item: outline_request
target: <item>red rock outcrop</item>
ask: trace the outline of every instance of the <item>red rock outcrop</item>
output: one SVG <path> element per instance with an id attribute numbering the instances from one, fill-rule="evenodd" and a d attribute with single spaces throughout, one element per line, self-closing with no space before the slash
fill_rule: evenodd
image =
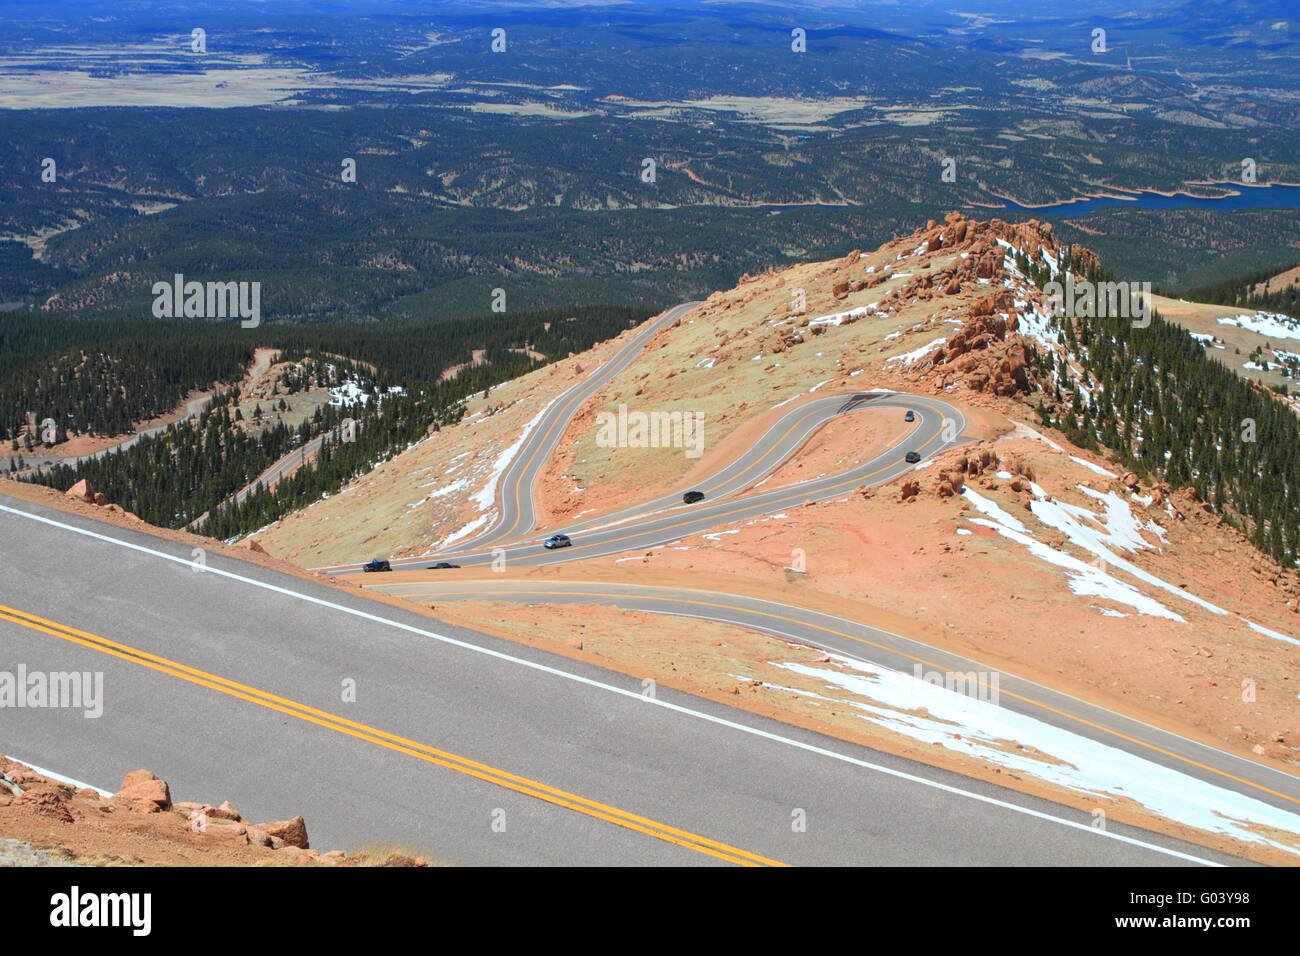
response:
<path id="1" fill-rule="evenodd" d="M 114 796 L 114 802 L 150 812 L 171 809 L 172 803 L 168 783 L 146 770 L 138 770 L 126 774 L 120 789 Z"/>
<path id="2" fill-rule="evenodd" d="M 81 479 L 67 489 L 66 494 L 70 497 L 76 498 L 93 504 L 96 496 L 91 482 L 87 479 Z"/>
<path id="3" fill-rule="evenodd" d="M 299 815 L 290 820 L 261 824 L 256 828 L 264 832 L 274 840 L 281 840 L 285 845 L 297 847 L 301 849 L 309 849 L 309 842 L 304 818 Z"/>

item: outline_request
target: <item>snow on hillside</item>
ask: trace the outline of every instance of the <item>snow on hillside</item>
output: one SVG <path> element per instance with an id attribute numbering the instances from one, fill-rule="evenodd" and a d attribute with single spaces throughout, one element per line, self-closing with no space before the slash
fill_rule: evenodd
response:
<path id="1" fill-rule="evenodd" d="M 944 344 L 947 340 L 946 337 L 941 337 L 913 351 L 889 358 L 885 363 L 888 364 L 899 362 L 910 366 L 925 356 L 937 346 Z"/>
<path id="2" fill-rule="evenodd" d="M 1234 318 L 1228 317 L 1218 319 L 1218 324 L 1236 326 L 1272 339 L 1300 339 L 1300 322 L 1286 315 L 1262 312 L 1257 312 L 1253 315 L 1241 314 Z"/>
<path id="3" fill-rule="evenodd" d="M 1113 491 L 1101 492 L 1080 483 L 1076 490 L 1097 502 L 1104 510 L 1096 511 L 1051 498 L 1037 483 L 1028 483 L 1034 497 L 1028 502 L 1032 514 L 1044 527 L 1063 534 L 1068 543 L 1095 556 L 1090 562 L 1042 542 L 1029 527 L 995 502 L 966 487 L 962 495 L 985 517 L 967 519 L 973 524 L 983 526 L 1025 547 L 1034 557 L 1065 571 L 1070 589 L 1077 595 L 1096 597 L 1132 608 L 1136 613 L 1184 623 L 1185 617 L 1133 584 L 1119 578 L 1114 572 L 1121 572 L 1151 588 L 1187 602 L 1218 616 L 1227 616 L 1230 612 L 1139 567 L 1123 555 L 1161 547 L 1167 531 L 1154 521 L 1137 519 L 1128 503 Z M 1300 646 L 1300 640 L 1239 618 L 1251 630 L 1277 640 Z M 1071 459 L 1094 470 L 1102 470 L 1072 455 Z M 1113 609 L 1099 608 L 1103 614 L 1118 615 Z"/>
<path id="4" fill-rule="evenodd" d="M 373 395 L 364 388 L 362 384 L 352 380 L 347 380 L 341 385 L 329 389 L 330 399 L 329 405 L 345 407 L 359 404 L 363 406 L 368 405 Z M 392 386 L 379 396 L 382 401 L 383 395 L 397 395 L 404 394 L 404 389 L 400 386 Z"/>
<path id="5" fill-rule="evenodd" d="M 1162 817 L 1199 829 L 1300 854 L 1300 816 L 1107 744 L 1008 709 L 887 668 L 830 653 L 831 668 L 791 662 L 772 662 L 779 668 L 825 682 L 827 688 L 851 695 L 848 700 L 788 687 L 778 689 L 834 706 L 850 705 L 865 720 L 928 745 L 937 745 L 1074 791 L 1132 801 Z"/>

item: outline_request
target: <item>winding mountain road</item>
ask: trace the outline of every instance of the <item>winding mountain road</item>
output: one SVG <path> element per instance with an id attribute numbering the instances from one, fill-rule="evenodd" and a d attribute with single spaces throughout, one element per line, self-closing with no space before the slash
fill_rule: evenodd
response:
<path id="1" fill-rule="evenodd" d="M 908 451 L 927 457 L 970 440 L 961 433 L 967 422 L 960 409 L 940 400 L 921 396 L 879 391 L 830 395 L 796 406 L 780 418 L 742 454 L 713 475 L 691 486 L 706 493 L 705 502 L 684 506 L 680 490 L 628 508 L 548 530 L 573 536 L 573 546 L 555 551 L 541 550 L 540 541 L 522 540 L 532 531 L 533 509 L 507 505 L 525 496 L 521 487 L 535 483 L 538 467 L 517 473 L 512 485 L 504 481 L 498 494 L 502 512 L 509 508 L 512 520 L 489 538 L 499 544 L 490 550 L 482 550 L 483 538 L 447 551 L 391 562 L 394 570 L 426 568 L 430 559 L 453 560 L 465 567 L 479 567 L 504 559 L 506 566 L 563 563 L 579 558 L 606 556 L 660 545 L 731 522 L 772 514 L 784 509 L 845 494 L 858 487 L 887 482 L 918 467 L 904 459 Z M 915 425 L 900 443 L 844 472 L 764 492 L 754 487 L 795 454 L 817 430 L 835 418 L 861 409 L 883 407 L 914 411 Z M 553 445 L 556 439 L 530 434 L 515 458 L 533 460 L 541 445 Z M 337 574 L 360 571 L 360 564 L 313 569 Z M 557 423 L 556 435 L 563 433 L 563 424 Z"/>
<path id="2" fill-rule="evenodd" d="M 997 702 L 1000 706 L 1221 787 L 1229 788 L 1289 812 L 1300 813 L 1300 779 L 1283 771 L 1222 750 L 949 651 L 877 627 L 805 607 L 746 595 L 620 583 L 547 581 L 453 580 L 448 579 L 367 584 L 372 591 L 421 603 L 458 601 L 505 601 L 526 604 L 598 604 L 736 625 L 903 673 L 952 674 L 970 678 L 967 686 L 957 681 L 957 690 L 979 700 L 996 673 Z"/>
<path id="3" fill-rule="evenodd" d="M 93 719 L 74 709 L 22 708 L 4 713 L 3 744 L 13 756 L 111 790 L 124 770 L 143 765 L 165 776 L 184 799 L 232 800 L 250 820 L 306 815 L 315 845 L 350 847 L 360 840 L 398 844 L 460 863 L 606 864 L 1211 865 L 1242 861 L 1180 840 L 1112 822 L 1104 831 L 1075 809 L 791 726 L 432 618 L 321 582 L 7 496 L 0 490 L 0 542 L 7 571 L 0 593 L 0 670 L 103 672 L 104 714 Z M 909 469 L 905 449 L 928 455 L 962 440 L 960 411 L 939 400 L 885 393 L 828 396 L 791 409 L 756 445 L 700 486 L 710 496 L 703 506 L 682 506 L 676 494 L 574 525 L 583 535 L 573 548 L 553 553 L 519 542 L 535 523 L 531 489 L 575 410 L 638 355 L 650 335 L 686 314 L 684 305 L 648 323 L 605 365 L 551 403 L 500 482 L 499 520 L 464 552 L 467 566 L 490 561 L 496 544 L 510 562 L 547 563 L 634 549 L 895 477 Z M 424 581 L 412 590 L 370 574 L 358 582 L 414 598 L 493 598 L 597 601 L 735 623 L 906 669 L 909 659 L 969 670 L 979 666 L 901 637 L 805 609 L 731 595 L 551 584 L 546 594 L 512 582 Z M 861 407 L 884 404 L 915 409 L 918 422 L 900 445 L 844 473 L 765 492 L 755 486 L 825 422 Z M 1227 760 L 1245 788 L 1295 802 L 1277 778 L 1229 754 L 1207 755 L 1189 741 L 1156 740 L 1174 762 Z M 1152 728 L 1105 727 L 1112 715 L 1007 675 L 1014 708 L 1051 706 L 1135 739 Z"/>

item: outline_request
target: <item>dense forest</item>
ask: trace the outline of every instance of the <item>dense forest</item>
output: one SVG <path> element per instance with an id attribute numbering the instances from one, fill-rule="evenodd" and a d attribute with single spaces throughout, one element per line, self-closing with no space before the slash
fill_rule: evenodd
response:
<path id="1" fill-rule="evenodd" d="M 290 373 L 285 380 L 286 392 L 347 379 L 361 384 L 375 401 L 325 405 L 297 429 L 278 422 L 253 430 L 232 409 L 240 396 L 238 388 L 222 389 L 197 418 L 182 421 L 123 450 L 72 465 L 58 465 L 23 476 L 26 480 L 63 490 L 85 477 L 110 500 L 152 524 L 182 528 L 207 515 L 195 530 L 225 538 L 243 534 L 331 492 L 437 429 L 460 420 L 464 399 L 546 363 L 587 349 L 643 320 L 646 314 L 627 308 L 586 307 L 574 310 L 367 328 L 358 326 L 269 327 L 256 330 L 258 346 L 281 348 L 284 362 L 317 357 L 315 368 L 333 367 L 333 379 L 323 383 L 319 373 Z M 238 504 L 227 501 L 273 463 L 318 435 L 327 436 L 321 455 L 270 491 L 258 487 Z M 189 354 L 186 347 L 150 353 L 160 367 L 176 373 Z M 484 361 L 442 382 L 439 375 L 451 364 L 469 358 L 470 347 L 485 349 Z M 356 422 L 353 440 L 343 441 L 338 428 L 346 417 Z M 237 337 L 253 334 L 236 326 L 226 333 Z M 543 357 L 539 359 L 513 349 L 526 347 Z M 80 385 L 66 391 L 73 397 L 81 395 Z"/>
<path id="2" fill-rule="evenodd" d="M 623 302 L 656 309 L 732 285 L 744 273 L 875 246 L 955 209 L 1014 220 L 1034 217 L 1033 211 L 995 208 L 999 194 L 1038 204 L 1070 198 L 1102 163 L 1113 186 L 1173 189 L 1184 182 L 1231 177 L 1240 157 L 1254 150 L 1276 156 L 1269 175 L 1295 181 L 1300 133 L 1277 129 L 1224 130 L 1211 140 L 1135 111 L 1120 127 L 1105 117 L 1042 115 L 1033 122 L 1061 137 L 1056 149 L 1021 134 L 1024 112 L 996 106 L 977 91 L 947 95 L 981 100 L 956 126 L 882 122 L 876 106 L 843 110 L 819 127 L 796 133 L 729 112 L 684 110 L 671 122 L 634 122 L 570 91 L 556 105 L 573 113 L 547 120 L 470 111 L 462 95 L 445 93 L 425 104 L 358 105 L 331 111 L 258 108 L 186 109 L 0 111 L 0 234 L 33 241 L 47 231 L 39 260 L 26 244 L 0 242 L 0 299 L 75 318 L 148 318 L 154 283 L 177 274 L 203 281 L 260 281 L 265 321 L 309 323 L 481 315 L 497 287 L 520 309 L 550 308 L 577 301 Z M 1070 222 L 1136 278 L 1172 284 L 1226 256 L 1295 259 L 1297 211 L 1108 210 Z M 41 155 L 59 160 L 57 189 L 32 183 Z M 949 157 L 960 158 L 955 180 L 943 181 L 939 169 Z M 357 160 L 355 181 L 342 180 L 342 158 Z M 652 182 L 639 177 L 647 158 L 656 164 Z"/>
<path id="3" fill-rule="evenodd" d="M 1182 327 L 1155 314 L 1148 328 L 1134 328 L 1130 319 L 1121 316 L 1061 320 L 1065 352 L 1076 357 L 1086 372 L 1083 383 L 1073 381 L 1061 356 L 1041 349 L 1038 360 L 1040 371 L 1055 382 L 1053 400 L 1039 407 L 1043 423 L 1060 428 L 1075 444 L 1095 450 L 1104 447 L 1143 478 L 1166 482 L 1173 488 L 1191 487 L 1199 498 L 1249 536 L 1254 545 L 1286 566 L 1296 567 L 1300 551 L 1300 493 L 1295 489 L 1295 476 L 1300 474 L 1300 435 L 1294 411 L 1282 401 L 1209 357 Z M 1086 278 L 1103 281 L 1109 277 L 1099 272 Z"/>
<path id="4" fill-rule="evenodd" d="M 0 438 L 9 452 L 31 453 L 42 437 L 25 427 L 30 413 L 38 424 L 50 417 L 57 423 L 57 442 L 76 435 L 113 436 L 129 432 L 133 424 L 155 418 L 176 408 L 186 394 L 241 380 L 257 347 L 280 349 L 286 360 L 310 355 L 339 356 L 374 367 L 378 386 L 434 384 L 447 367 L 469 360 L 475 349 L 485 349 L 488 364 L 509 364 L 519 357 L 511 348 L 529 348 L 552 359 L 586 349 L 593 342 L 612 337 L 646 316 L 644 311 L 618 307 L 585 307 L 566 311 L 509 312 L 461 319 L 415 320 L 378 325 L 265 326 L 245 330 L 236 323 L 108 320 L 90 323 L 40 315 L 0 314 Z"/>
<path id="5" fill-rule="evenodd" d="M 1300 260 L 1283 267 L 1258 270 L 1246 275 L 1188 290 L 1184 297 L 1193 301 L 1235 306 L 1252 310 L 1284 314 L 1300 318 L 1300 278 L 1288 284 L 1262 291 L 1258 288 L 1270 280 L 1274 276 L 1294 268 L 1300 268 Z"/>
<path id="6" fill-rule="evenodd" d="M 13 313 L 0 315 L 0 436 L 6 450 L 31 452 L 40 436 L 23 429 L 31 413 L 38 423 L 50 417 L 56 422 L 58 443 L 73 435 L 113 436 L 129 432 L 135 423 L 151 419 L 174 409 L 188 392 L 239 380 L 252 360 L 253 344 L 236 328 L 180 322 L 143 322 L 109 321 L 96 323 Z"/>

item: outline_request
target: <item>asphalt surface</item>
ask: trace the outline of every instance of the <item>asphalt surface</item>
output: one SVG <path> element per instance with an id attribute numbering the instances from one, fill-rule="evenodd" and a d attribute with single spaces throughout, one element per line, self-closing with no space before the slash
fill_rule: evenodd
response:
<path id="1" fill-rule="evenodd" d="M 231 799 L 250 820 L 306 814 L 316 846 L 346 848 L 360 842 L 395 844 L 459 863 L 1074 865 L 1159 865 L 1240 861 L 1176 840 L 1112 823 L 1103 832 L 1077 811 L 661 688 L 261 567 L 0 496 L 0 556 L 10 570 L 0 591 L 0 670 L 102 670 L 107 700 L 99 719 L 70 710 L 18 709 L 5 713 L 4 744 L 14 756 L 111 790 L 125 770 L 143 765 L 167 778 L 180 798 Z M 469 567 L 502 556 L 510 563 L 551 563 L 642 548 L 897 477 L 915 466 L 902 460 L 909 449 L 927 456 L 964 440 L 961 411 L 936 399 L 885 393 L 829 396 L 794 407 L 738 459 L 698 486 L 707 500 L 685 507 L 677 493 L 570 526 L 580 537 L 572 548 L 551 552 L 519 539 L 534 527 L 532 487 L 577 407 L 637 356 L 649 337 L 694 307 L 688 303 L 653 320 L 605 364 L 550 404 L 502 477 L 498 522 L 452 557 Z M 916 657 L 957 669 L 980 669 L 915 642 L 807 611 L 739 597 L 629 588 L 593 597 L 556 586 L 547 601 L 598 600 L 743 624 L 898 667 Z M 899 445 L 843 473 L 764 493 L 761 481 L 834 416 L 877 405 L 915 410 L 917 422 Z M 1003 685 L 1028 710 L 1051 691 L 1007 676 Z M 1178 738 L 1162 743 L 1171 762 L 1200 746 Z M 1254 764 L 1231 768 L 1253 789 L 1252 773 L 1281 786 Z M 393 567 L 425 566 L 433 556 Z M 1118 719 L 1093 707 L 1088 717 Z M 777 609 L 790 620 L 772 625 Z"/>
<path id="2" fill-rule="evenodd" d="M 636 360 L 650 339 L 682 318 L 697 306 L 699 302 L 688 302 L 670 309 L 646 323 L 605 362 L 590 372 L 579 382 L 564 392 L 550 404 L 500 478 L 497 520 L 483 532 L 461 544 L 461 550 L 478 548 L 532 529 L 536 523 L 533 490 L 537 480 L 556 448 L 571 418 L 585 401 Z"/>
<path id="3" fill-rule="evenodd" d="M 602 604 L 626 609 L 701 619 L 736 625 L 905 673 L 978 675 L 983 685 L 948 684 L 973 697 L 987 696 L 995 679 L 999 706 L 1127 752 L 1217 786 L 1230 789 L 1291 812 L 1300 813 L 1300 781 L 1295 776 L 1149 724 L 982 663 L 879 628 L 794 605 L 749 596 L 618 583 L 461 580 L 367 584 L 375 592 L 418 602 L 475 601 L 506 601 L 531 604 Z"/>
<path id="4" fill-rule="evenodd" d="M 612 513 L 546 530 L 547 534 L 564 533 L 572 537 L 572 546 L 553 550 L 543 549 L 541 538 L 511 542 L 503 539 L 531 531 L 534 512 L 531 503 L 523 510 L 513 503 L 521 493 L 503 479 L 498 501 L 514 517 L 494 535 L 495 547 L 484 551 L 482 540 L 412 559 L 390 561 L 394 571 L 428 567 L 431 561 L 449 561 L 465 567 L 536 565 L 565 563 L 576 559 L 613 555 L 661 545 L 723 525 L 847 494 L 857 487 L 883 483 L 924 465 L 925 459 L 970 440 L 962 434 L 967 419 L 959 409 L 936 398 L 882 391 L 849 394 L 832 394 L 794 407 L 774 423 L 743 454 L 710 477 L 691 487 L 706 493 L 705 501 L 685 506 L 679 491 Z M 762 479 L 794 455 L 815 431 L 836 417 L 861 409 L 887 407 L 915 413 L 915 424 L 900 443 L 846 471 L 766 492 L 760 490 Z M 534 446 L 544 444 L 534 428 L 515 458 L 534 460 Z M 339 574 L 361 570 L 359 564 L 317 569 Z M 919 464 L 908 463 L 904 456 L 912 450 L 923 456 Z M 540 466 L 533 466 L 529 488 Z M 554 430 L 557 437 L 563 431 L 562 422 Z"/>
<path id="5" fill-rule="evenodd" d="M 348 848 L 360 842 L 395 844 L 457 863 L 634 864 L 745 863 L 963 865 L 1159 865 L 1236 861 L 1211 851 L 1113 823 L 1104 833 L 1075 811 L 634 680 L 224 556 L 196 554 L 187 546 L 0 496 L 0 539 L 6 571 L 0 590 L 0 670 L 103 672 L 105 712 L 96 719 L 72 709 L 14 709 L 4 712 L 4 745 L 11 755 L 106 789 L 115 789 L 124 770 L 145 766 L 169 780 L 178 799 L 232 800 L 250 820 L 305 814 L 315 846 Z"/>

